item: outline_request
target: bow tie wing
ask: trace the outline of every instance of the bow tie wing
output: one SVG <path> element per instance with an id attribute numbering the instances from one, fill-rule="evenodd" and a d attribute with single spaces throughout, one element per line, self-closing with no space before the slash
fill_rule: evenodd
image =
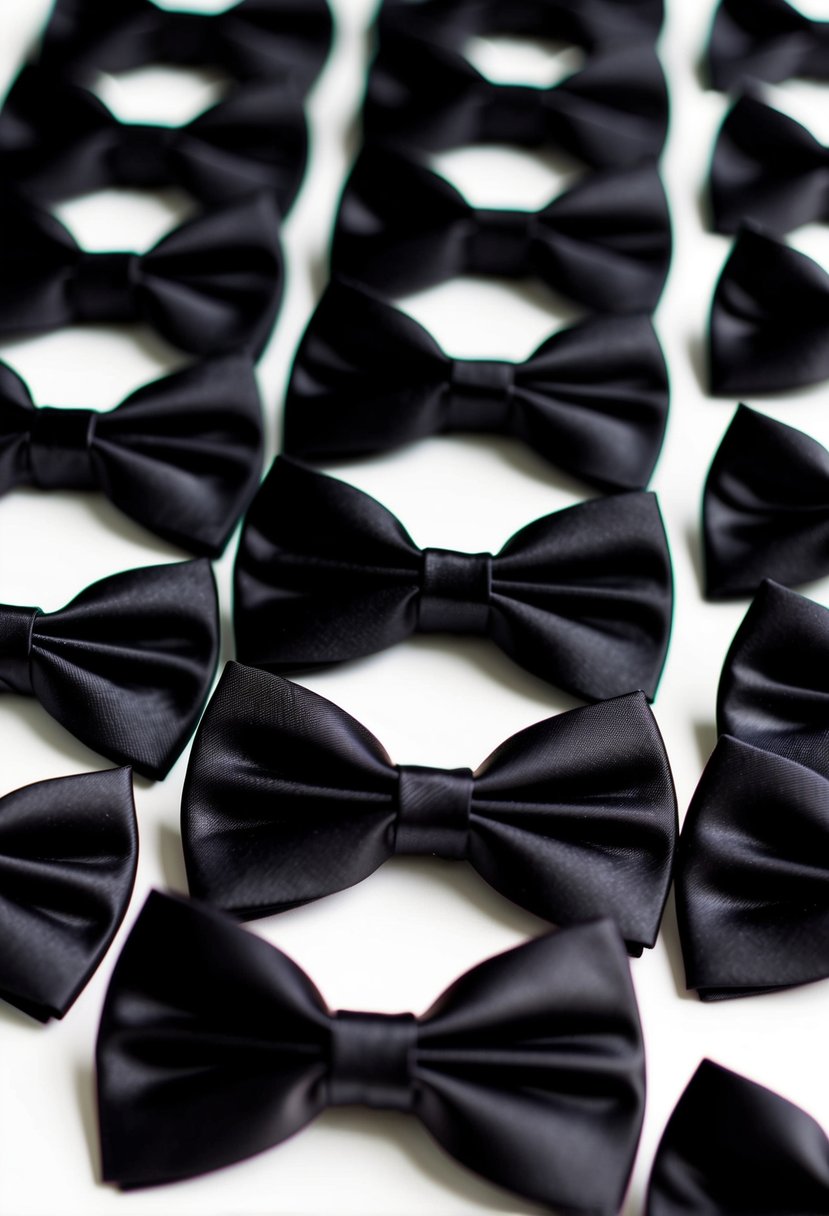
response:
<path id="1" fill-rule="evenodd" d="M 311 1121 L 324 1105 L 329 1020 L 318 992 L 304 974 L 282 953 L 206 907 L 153 892 L 149 897 L 116 964 L 101 1017 L 97 1046 L 97 1075 L 103 1179 L 127 1188 L 162 1184 L 201 1174 L 249 1157 L 280 1142 Z"/>
<path id="2" fill-rule="evenodd" d="M 65 227 L 47 212 L 7 197 L 0 204 L 0 229 L 3 243 L 0 249 L 0 335 L 7 336 L 33 331 L 54 329 L 70 324 L 73 316 L 71 296 L 73 271 L 81 256 L 79 248 Z"/>
<path id="3" fill-rule="evenodd" d="M 334 478 L 318 474 L 287 458 L 277 458 L 246 516 L 234 573 L 234 622 L 238 660 L 275 671 L 302 669 L 321 663 L 337 662 L 373 653 L 410 636 L 417 627 L 422 555 L 395 517 L 370 496 Z"/>
<path id="4" fill-rule="evenodd" d="M 677 913 L 688 988 L 697 989 L 702 1000 L 724 999 L 790 987 L 829 977 L 829 872 L 824 860 L 829 819 L 829 783 L 823 776 L 790 760 L 723 735 L 704 772 L 685 819 L 679 847 L 676 879 Z"/>
<path id="5" fill-rule="evenodd" d="M 829 58 L 823 71 L 813 62 L 816 37 L 816 24 L 784 0 L 722 0 L 714 20 L 708 52 L 708 71 L 714 88 L 727 91 L 751 78 L 772 83 L 778 83 L 802 74 L 829 75 Z"/>
<path id="6" fill-rule="evenodd" d="M 672 616 L 672 578 L 670 557 L 657 500 L 652 493 L 634 493 L 593 500 L 543 518 L 518 532 L 494 559 L 488 633 L 519 665 L 586 700 L 603 700 L 641 688 L 652 701 L 666 656 Z"/>
<path id="7" fill-rule="evenodd" d="M 704 492 L 703 519 L 707 599 L 721 599 L 753 593 L 766 577 L 786 585 L 804 583 L 829 572 L 829 452 L 806 434 L 740 405 L 711 465 Z"/>
<path id="8" fill-rule="evenodd" d="M 31 468 L 28 454 L 30 433 L 36 417 L 36 411 L 26 384 L 12 368 L 0 360 L 0 493 L 4 493 L 19 485 L 31 483 Z"/>
<path id="9" fill-rule="evenodd" d="M 820 773 L 829 780 L 829 685 L 825 677 L 829 647 L 829 609 L 773 582 L 763 582 L 737 632 L 725 660 L 719 686 L 717 708 L 718 733 L 731 735 L 756 747 L 780 754 Z"/>
<path id="10" fill-rule="evenodd" d="M 654 944 L 668 892 L 678 831 L 676 802 L 670 770 L 661 736 L 643 694 L 637 693 L 549 718 L 519 733 L 498 748 L 476 773 L 472 801 L 469 858 L 480 874 L 494 887 L 553 924 L 568 924 L 605 916 L 614 918 L 624 939 L 636 953 Z"/>
<path id="11" fill-rule="evenodd" d="M 268 915 L 357 884 L 392 855 L 398 774 L 379 742 L 349 714 L 309 690 L 262 671 L 231 663 L 225 670 L 201 722 L 193 745 L 182 802 L 182 834 L 190 893 L 240 917 Z"/>
<path id="12" fill-rule="evenodd" d="M 222 45 L 224 61 L 229 70 L 242 79 L 286 77 L 301 95 L 310 89 L 324 65 L 330 49 L 333 35 L 333 20 L 326 0 L 243 0 L 215 17 Z"/>
<path id="13" fill-rule="evenodd" d="M 63 1017 L 97 968 L 126 912 L 135 876 L 138 846 L 130 769 L 124 768 L 38 782 L 0 798 L 0 922 L 3 930 L 0 945 L 0 996 L 41 1021 Z"/>
<path id="14" fill-rule="evenodd" d="M 70 66 L 81 73 L 99 69 L 110 72 L 124 71 L 152 61 L 152 34 L 156 26 L 155 7 L 146 0 L 124 0 L 115 7 L 106 0 L 55 0 L 42 40 L 40 59 L 48 68 Z"/>
<path id="15" fill-rule="evenodd" d="M 613 1216 L 621 1204 L 639 1138 L 644 1102 L 644 1058 L 639 1021 L 626 955 L 614 925 L 602 920 L 536 939 L 480 965 L 456 982 L 420 1021 L 415 1073 L 420 1088 L 415 1111 L 441 1146 L 464 1164 L 498 1184 L 556 1209 Z"/>
<path id="16" fill-rule="evenodd" d="M 33 692 L 45 709 L 86 744 L 117 762 L 131 763 L 141 773 L 157 779 L 165 776 L 187 742 L 207 698 L 218 658 L 219 630 L 215 582 L 209 562 L 205 559 L 123 572 L 95 583 L 59 612 L 37 615 L 32 631 L 29 667 Z"/>

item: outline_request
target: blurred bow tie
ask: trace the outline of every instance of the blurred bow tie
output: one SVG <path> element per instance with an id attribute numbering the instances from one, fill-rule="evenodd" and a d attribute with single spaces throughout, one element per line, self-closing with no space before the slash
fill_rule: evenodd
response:
<path id="1" fill-rule="evenodd" d="M 570 473 L 601 488 L 632 489 L 647 485 L 660 452 L 668 415 L 669 386 L 664 357 L 648 317 L 596 317 L 551 336 L 524 362 L 452 359 L 413 318 L 354 285 L 335 279 L 325 291 L 297 352 L 285 405 L 285 452 L 312 460 L 379 452 L 435 434 L 451 432 L 498 433 L 521 439 L 536 453 Z"/>
<path id="2" fill-rule="evenodd" d="M 715 230 L 734 234 L 744 222 L 758 224 L 782 234 L 810 223 L 829 219 L 829 150 L 798 122 L 751 95 L 744 95 L 735 104 L 724 121 L 716 143 L 711 172 L 711 197 Z"/>
<path id="3" fill-rule="evenodd" d="M 719 396 L 740 396 L 753 393 L 770 393 L 818 383 L 829 378 L 829 274 L 808 256 L 757 230 L 742 228 L 716 287 L 710 318 L 710 385 L 712 394 Z"/>
<path id="4" fill-rule="evenodd" d="M 138 841 L 130 768 L 122 768 L 37 782 L 0 799 L 0 998 L 41 1021 L 63 1017 L 97 969 L 127 910 L 136 872 Z"/>
<path id="5" fill-rule="evenodd" d="M 130 570 L 95 582 L 60 611 L 45 613 L 36 608 L 0 604 L 0 691 L 34 696 L 51 716 L 89 747 L 117 762 L 131 764 L 141 773 L 156 779 L 164 778 L 191 735 L 206 700 L 218 660 L 219 626 L 216 586 L 209 561 L 199 560 Z"/>
<path id="6" fill-rule="evenodd" d="M 670 558 L 656 496 L 645 491 L 596 499 L 539 519 L 516 533 L 496 556 L 417 547 L 397 519 L 372 497 L 342 482 L 279 456 L 255 498 L 245 520 L 235 570 L 234 620 L 238 660 L 275 671 L 289 671 L 366 656 L 421 632 L 446 632 L 488 637 L 525 669 L 587 700 L 605 699 L 640 689 L 652 700 L 666 656 L 672 614 L 672 582 Z"/>
<path id="7" fill-rule="evenodd" d="M 592 1216 L 616 1216 L 639 1138 L 644 1103 L 644 1057 L 638 1013 L 623 945 L 612 922 L 600 921 L 543 936 L 479 964 L 453 984 L 424 1015 L 329 1011 L 310 979 L 282 952 L 208 907 L 153 892 L 142 911 L 115 967 L 101 1020 L 97 1049 L 99 1112 L 104 1180 L 132 1188 L 171 1182 L 237 1162 L 287 1139 L 330 1107 L 359 1105 L 414 1114 L 448 1154 L 494 1183 L 549 1206 Z"/>
<path id="8" fill-rule="evenodd" d="M 89 74 L 98 70 L 115 74 L 158 62 L 187 67 L 217 67 L 238 81 L 261 77 L 288 81 L 301 95 L 311 87 L 326 59 L 332 39 L 332 21 L 326 0 L 242 0 L 225 11 L 211 14 L 162 8 L 148 0 L 56 0 L 41 46 L 41 58 L 48 67 Z"/>
<path id="9" fill-rule="evenodd" d="M 552 88 L 494 84 L 477 71 L 463 55 L 410 36 L 386 37 L 370 74 L 364 110 L 365 136 L 436 152 L 471 144 L 498 143 L 561 148 L 593 168 L 618 168 L 657 158 L 665 142 L 668 120 L 668 96 L 663 72 L 652 45 L 624 46 L 589 59 L 585 67 Z"/>
<path id="10" fill-rule="evenodd" d="M 7 199 L 0 206 L 0 337 L 51 330 L 82 323 L 142 322 L 153 327 L 170 342 L 190 353 L 212 355 L 243 351 L 258 355 L 268 340 L 280 302 L 283 278 L 278 215 L 272 197 L 264 192 L 182 224 L 145 253 L 119 252 L 88 252 L 81 250 L 67 229 L 46 211 Z"/>
<path id="11" fill-rule="evenodd" d="M 196 365 L 138 389 L 113 411 L 99 412 L 88 409 L 34 407 L 26 383 L 9 367 L 0 361 L 0 495 L 22 484 L 45 489 L 99 490 L 123 512 L 158 535 L 193 552 L 218 557 L 259 483 L 263 443 L 260 400 L 251 364 L 247 358 L 230 356 Z"/>
<path id="12" fill-rule="evenodd" d="M 361 882 L 393 855 L 423 855 L 470 862 L 480 876 L 509 899 L 557 925 L 613 917 L 633 954 L 655 942 L 670 882 L 677 827 L 675 795 L 665 749 L 651 711 L 641 692 L 545 720 L 507 739 L 477 770 L 394 765 L 378 740 L 347 713 L 317 694 L 263 671 L 229 663 L 199 727 L 190 760 L 182 805 L 182 830 L 190 893 L 241 917 L 262 916 L 315 900 Z"/>
<path id="13" fill-rule="evenodd" d="M 799 77 L 829 80 L 829 22 L 815 20 L 805 15 L 785 0 L 721 0 L 713 25 L 708 50 L 708 72 L 714 88 L 728 90 L 750 78 L 776 83 Z"/>
<path id="14" fill-rule="evenodd" d="M 343 192 L 332 250 L 332 271 L 389 294 L 407 294 L 465 274 L 514 278 L 537 277 L 562 294 L 595 311 L 614 313 L 653 312 L 662 293 L 671 255 L 670 219 L 664 190 L 655 164 L 590 175 L 539 212 L 475 208 L 447 181 L 424 166 L 383 147 L 372 145 L 361 153 Z"/>
<path id="15" fill-rule="evenodd" d="M 808 435 L 740 405 L 710 467 L 703 496 L 703 522 L 707 599 L 721 599 L 752 594 L 766 577 L 786 585 L 805 583 L 829 574 L 829 452 Z"/>
<path id="16" fill-rule="evenodd" d="M 307 151 L 307 133 L 301 102 L 281 85 L 263 81 L 238 88 L 226 99 L 182 127 L 121 123 L 92 92 L 52 75 L 47 69 L 28 66 L 22 70 L 0 111 L 0 172 L 37 201 L 51 202 L 115 186 L 153 189 L 176 185 L 204 203 L 217 204 L 260 190 L 272 190 L 281 215 L 288 211 L 303 177 Z"/>
<path id="17" fill-rule="evenodd" d="M 686 1216 L 690 1213 L 715 1213 L 719 1216 L 743 1216 L 747 1213 L 770 1216 L 785 1212 L 791 1216 L 809 1216 L 829 1210 L 829 1141 L 820 1126 L 801 1109 L 775 1093 L 708 1060 L 703 1060 L 678 1102 L 658 1147 L 648 1188 L 647 1216 Z"/>

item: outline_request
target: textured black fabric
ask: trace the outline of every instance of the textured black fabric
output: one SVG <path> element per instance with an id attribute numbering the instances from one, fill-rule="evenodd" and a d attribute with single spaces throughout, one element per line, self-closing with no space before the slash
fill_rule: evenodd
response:
<path id="1" fill-rule="evenodd" d="M 731 89 L 747 80 L 756 79 L 776 83 L 795 77 L 829 80 L 829 22 L 809 18 L 786 0 L 721 0 L 712 28 L 707 56 L 707 71 L 713 87 L 724 90 Z"/>
<path id="2" fill-rule="evenodd" d="M 115 186 L 154 189 L 176 185 L 207 204 L 220 204 L 264 188 L 273 192 L 281 215 L 289 210 L 304 175 L 307 152 L 307 131 L 301 101 L 279 83 L 257 82 L 238 88 L 227 98 L 181 127 L 120 122 L 92 92 L 62 79 L 45 68 L 26 65 L 14 83 L 0 111 L 0 174 L 42 203 L 60 200 Z"/>
<path id="3" fill-rule="evenodd" d="M 195 553 L 219 556 L 257 487 L 261 470 L 263 438 L 259 395 L 251 363 L 243 356 L 228 356 L 199 364 L 140 388 L 110 412 L 34 406 L 24 381 L 9 367 L 0 361 L 0 495 L 22 484 L 45 489 L 99 490 L 125 513 L 155 533 Z"/>
<path id="4" fill-rule="evenodd" d="M 258 356 L 269 337 L 281 299 L 283 280 L 278 214 L 272 197 L 263 192 L 205 214 L 178 227 L 145 253 L 82 251 L 66 228 L 47 212 L 5 197 L 0 203 L 0 337 L 57 329 L 76 323 L 144 322 L 152 326 L 172 343 L 191 353 L 212 355 L 244 351 Z"/>
<path id="5" fill-rule="evenodd" d="M 62 1017 L 80 994 L 101 961 L 126 912 L 134 882 L 138 851 L 138 839 L 130 768 L 123 768 L 49 780 L 32 784 L 0 798 L 0 997 L 40 1021 Z"/>
<path id="6" fill-rule="evenodd" d="M 454 359 L 446 354 L 425 329 L 409 316 L 354 284 L 335 279 L 324 293 L 297 352 L 285 402 L 284 451 L 310 460 L 376 453 L 440 432 L 492 432 L 519 438 L 552 463 L 603 489 L 634 489 L 646 486 L 661 450 L 669 407 L 668 373 L 657 336 L 648 317 L 595 317 L 551 336 L 524 362 Z"/>
<path id="7" fill-rule="evenodd" d="M 539 212 L 474 208 L 449 182 L 423 165 L 382 145 L 369 145 L 359 156 L 343 192 L 332 248 L 332 271 L 393 295 L 413 292 L 464 274 L 516 278 L 535 277 L 594 312 L 626 313 L 652 312 L 661 296 L 671 257 L 671 227 L 665 191 L 655 164 L 591 174 Z"/>
<path id="8" fill-rule="evenodd" d="M 821 1128 L 807 1113 L 775 1093 L 708 1060 L 703 1060 L 678 1102 L 659 1143 L 648 1189 L 647 1216 L 686 1216 L 690 1213 L 715 1213 L 722 1216 L 815 1216 L 829 1210 L 829 1141 Z"/>
<path id="9" fill-rule="evenodd" d="M 189 739 L 209 693 L 219 654 L 219 623 L 216 587 L 209 561 L 199 560 L 131 570 L 96 581 L 60 611 L 45 613 L 38 609 L 0 604 L 0 691 L 34 695 L 47 712 L 82 742 L 116 762 L 132 764 L 140 773 L 157 779 L 165 776 Z"/>
<path id="10" fill-rule="evenodd" d="M 423 630 L 486 635 L 526 669 L 586 699 L 605 699 L 641 688 L 652 699 L 666 656 L 672 613 L 671 564 L 659 508 L 654 494 L 639 492 L 593 500 L 536 520 L 514 535 L 495 556 L 417 548 L 396 518 L 367 493 L 280 456 L 254 499 L 244 523 L 235 570 L 234 620 L 238 660 L 275 671 L 290 671 L 369 655 Z"/>
<path id="11" fill-rule="evenodd" d="M 543 936 L 480 964 L 455 982 L 422 1017 L 328 1010 L 309 978 L 283 953 L 204 905 L 152 893 L 115 967 L 102 1016 L 97 1047 L 99 1111 L 104 1179 L 126 1187 L 147 1186 L 197 1175 L 273 1147 L 305 1126 L 328 1106 L 355 1103 L 407 1111 L 419 1118 L 443 1150 L 492 1182 L 555 1208 L 595 1216 L 616 1216 L 639 1141 L 644 1096 L 644 1057 L 638 1013 L 623 946 L 613 922 L 601 921 Z"/>
<path id="12" fill-rule="evenodd" d="M 348 714 L 317 694 L 263 671 L 229 663 L 199 726 L 189 764 L 182 804 L 182 832 L 190 893 L 241 917 L 262 916 L 317 899 L 360 882 L 395 854 L 424 854 L 450 860 L 465 860 L 500 893 L 557 925 L 611 916 L 634 954 L 655 941 L 670 881 L 677 830 L 676 803 L 668 760 L 653 715 L 641 693 L 571 711 L 521 731 L 502 744 L 475 771 L 394 765 L 378 740 Z"/>

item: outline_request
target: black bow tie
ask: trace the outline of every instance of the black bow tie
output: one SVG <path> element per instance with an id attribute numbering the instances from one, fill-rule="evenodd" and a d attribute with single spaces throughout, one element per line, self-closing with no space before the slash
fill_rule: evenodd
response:
<path id="1" fill-rule="evenodd" d="M 138 841 L 130 768 L 124 768 L 40 781 L 0 798 L 0 998 L 41 1021 L 63 1017 L 95 972 L 127 910 L 136 872 Z"/>
<path id="2" fill-rule="evenodd" d="M 370 75 L 364 109 L 365 135 L 436 152 L 469 144 L 499 143 L 562 148 L 593 168 L 620 168 L 660 156 L 667 132 L 668 96 L 663 72 L 653 47 L 643 44 L 625 46 L 590 59 L 584 68 L 552 88 L 494 84 L 485 78 L 461 54 L 409 36 L 386 37 Z"/>
<path id="3" fill-rule="evenodd" d="M 818 220 L 829 220 L 829 149 L 821 143 L 802 125 L 753 96 L 745 95 L 738 100 L 724 121 L 716 144 L 711 171 L 711 194 L 714 224 L 717 231 L 734 234 L 744 222 L 756 223 L 781 234 Z"/>
<path id="4" fill-rule="evenodd" d="M 640 492 L 589 501 L 535 521 L 514 535 L 496 556 L 417 548 L 398 520 L 377 501 L 358 489 L 280 456 L 259 491 L 245 519 L 235 570 L 234 620 L 238 660 L 275 671 L 289 671 L 366 656 L 423 631 L 487 636 L 524 668 L 587 700 L 605 699 L 641 688 L 652 700 L 666 656 L 672 613 L 671 564 L 659 508 L 654 494 Z"/>
<path id="5" fill-rule="evenodd" d="M 551 336 L 524 362 L 452 359 L 414 319 L 355 285 L 335 280 L 328 287 L 307 328 L 295 360 L 285 404 L 285 451 L 304 458 L 321 459 L 379 452 L 440 432 L 492 432 L 520 438 L 536 453 L 578 477 L 602 488 L 632 489 L 646 486 L 661 449 L 668 414 L 669 386 L 664 358 L 651 322 L 647 317 L 596 317 Z"/>
<path id="6" fill-rule="evenodd" d="M 281 298 L 283 277 L 278 215 L 272 197 L 262 193 L 184 223 L 143 254 L 128 252 L 88 252 L 81 250 L 65 227 L 47 212 L 9 200 L 0 203 L 0 337 L 51 330 L 82 323 L 145 322 L 186 352 L 211 355 L 242 351 L 258 356 L 269 338 Z"/>
<path id="7" fill-rule="evenodd" d="M 101 1019 L 97 1049 L 99 1111 L 104 1179 L 131 1188 L 176 1181 L 236 1162 L 282 1142 L 331 1106 L 358 1105 L 409 1113 L 419 1118 L 445 1152 L 496 1184 L 547 1205 L 591 1216 L 616 1216 L 639 1138 L 644 1098 L 644 1058 L 638 1014 L 624 949 L 613 922 L 601 921 L 546 935 L 484 962 L 462 977 L 422 1016 L 329 1010 L 308 977 L 283 953 L 210 908 L 153 892 L 142 911 L 115 968 Z"/>
<path id="8" fill-rule="evenodd" d="M 331 43 L 332 23 L 326 0 L 242 0 L 225 11 L 212 14 L 163 8 L 148 0 L 56 0 L 45 32 L 40 56 L 51 70 L 56 67 L 89 73 L 98 70 L 118 73 L 158 62 L 190 67 L 218 67 L 235 79 L 246 80 L 258 77 L 286 79 L 302 94 L 309 89 L 324 64 Z"/>
<path id="9" fill-rule="evenodd" d="M 165 776 L 189 739 L 206 700 L 217 664 L 219 644 L 219 625 L 216 587 L 209 561 L 202 560 L 130 570 L 95 582 L 61 610 L 45 614 L 38 608 L 0 605 L 0 691 L 35 696 L 45 710 L 83 743 L 112 760 L 133 765 L 140 773 L 158 779 Z"/>
<path id="10" fill-rule="evenodd" d="M 710 367 L 711 393 L 720 396 L 741 396 L 747 394 L 776 392 L 821 382 L 829 377 L 829 276 L 820 265 L 802 253 L 760 232 L 744 227 L 739 234 L 716 287 L 710 318 Z"/>
<path id="11" fill-rule="evenodd" d="M 712 29 L 708 52 L 708 70 L 714 88 L 728 90 L 750 78 L 775 83 L 798 77 L 829 80 L 829 22 L 811 19 L 784 0 L 721 0 Z"/>
<path id="12" fill-rule="evenodd" d="M 218 557 L 259 484 L 263 441 L 260 398 L 251 365 L 245 357 L 230 356 L 196 365 L 138 389 L 114 410 L 100 413 L 89 409 L 35 408 L 25 383 L 10 367 L 0 362 L 0 495 L 22 484 L 44 489 L 99 490 L 123 512 L 158 535 L 193 552 Z"/>
<path id="13" fill-rule="evenodd" d="M 691 1213 L 715 1213 L 719 1216 L 780 1216 L 811 1216 L 829 1210 L 829 1141 L 821 1128 L 808 1114 L 779 1095 L 708 1060 L 703 1060 L 678 1102 L 658 1147 L 648 1189 L 647 1216 L 687 1216 Z"/>
<path id="14" fill-rule="evenodd" d="M 287 213 L 302 180 L 307 152 L 307 133 L 301 102 L 281 85 L 265 81 L 237 88 L 231 96 L 182 127 L 121 123 L 93 93 L 52 75 L 45 69 L 28 66 L 23 69 L 0 111 L 0 171 L 32 197 L 47 203 L 115 186 L 145 188 L 178 186 L 202 202 L 219 204 L 262 189 L 272 190 L 281 214 Z"/>
<path id="15" fill-rule="evenodd" d="M 663 187 L 655 165 L 591 175 L 539 212 L 473 208 L 451 184 L 424 166 L 380 146 L 370 146 L 361 153 L 343 192 L 332 252 L 332 270 L 390 294 L 407 294 L 461 275 L 538 277 L 560 292 L 594 311 L 616 313 L 652 312 L 660 299 L 671 256 L 670 219 Z"/>
<path id="16" fill-rule="evenodd" d="M 601 917 L 613 917 L 633 954 L 654 945 L 669 887 L 677 829 L 676 805 L 668 759 L 653 716 L 641 692 L 544 720 L 507 740 L 476 770 L 394 765 L 378 740 L 348 714 L 317 694 L 263 671 L 229 663 L 200 724 L 191 756 L 182 804 L 182 831 L 190 892 L 241 917 L 262 916 L 315 900 L 360 882 L 394 855 L 431 855 L 447 860 L 465 860 L 502 895 L 557 925 Z"/>
<path id="17" fill-rule="evenodd" d="M 707 599 L 721 599 L 753 593 L 765 577 L 787 585 L 806 583 L 829 573 L 829 452 L 808 435 L 740 405 L 714 459 L 706 481 L 703 500 L 704 543 Z"/>

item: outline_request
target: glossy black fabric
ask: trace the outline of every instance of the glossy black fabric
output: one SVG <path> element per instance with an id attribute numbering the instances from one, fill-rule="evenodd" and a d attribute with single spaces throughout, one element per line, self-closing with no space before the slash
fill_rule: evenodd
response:
<path id="1" fill-rule="evenodd" d="M 763 583 L 734 638 L 723 666 L 718 692 L 717 715 L 719 731 L 813 769 L 829 780 L 829 687 L 825 675 L 829 661 L 829 609 L 774 582 Z"/>
<path id="2" fill-rule="evenodd" d="M 717 231 L 734 234 L 744 222 L 752 222 L 782 234 L 809 223 L 829 220 L 829 149 L 796 120 L 766 104 L 759 97 L 748 94 L 740 97 L 726 117 L 716 142 L 711 171 L 711 197 L 714 226 Z"/>
<path id="3" fill-rule="evenodd" d="M 594 312 L 637 313 L 653 311 L 661 296 L 671 257 L 670 219 L 664 190 L 655 164 L 619 171 L 592 174 L 539 212 L 474 208 L 449 182 L 420 163 L 374 144 L 361 152 L 343 192 L 332 249 L 332 271 L 391 294 L 407 294 L 464 274 L 514 278 L 536 277 Z"/>
<path id="4" fill-rule="evenodd" d="M 829 1141 L 820 1126 L 802 1110 L 775 1093 L 709 1060 L 703 1060 L 678 1102 L 659 1143 L 648 1189 L 647 1216 L 686 1216 L 690 1213 L 715 1213 L 722 1216 L 815 1216 L 829 1210 Z"/>
<path id="5" fill-rule="evenodd" d="M 335 279 L 328 287 L 310 321 L 295 358 L 284 409 L 284 451 L 312 460 L 376 453 L 435 434 L 454 432 L 491 432 L 519 438 L 552 463 L 601 488 L 634 489 L 646 486 L 661 450 L 669 408 L 668 373 L 657 336 L 648 317 L 595 317 L 551 336 L 524 362 L 452 359 L 414 319 L 356 285 Z"/>
<path id="6" fill-rule="evenodd" d="M 466 861 L 500 893 L 557 925 L 612 916 L 633 954 L 654 945 L 669 887 L 677 830 L 677 814 L 671 772 L 657 725 L 642 693 L 571 711 L 521 731 L 502 744 L 476 770 L 394 765 L 378 740 L 350 715 L 314 692 L 258 669 L 229 663 L 198 727 L 182 799 L 182 832 L 190 893 L 245 919 L 281 911 L 355 885 L 396 853 Z"/>
<path id="7" fill-rule="evenodd" d="M 190 220 L 168 234 L 146 253 L 83 251 L 59 221 L 47 212 L 6 197 L 0 203 L 0 338 L 83 323 L 143 322 L 154 327 L 170 342 L 191 353 L 213 355 L 244 351 L 258 356 L 268 339 L 280 304 L 283 282 L 278 213 L 272 197 L 263 192 Z"/>
<path id="8" fill-rule="evenodd" d="M 251 362 L 243 356 L 228 356 L 198 364 L 140 388 L 110 412 L 34 406 L 26 384 L 10 367 L 0 361 L 0 495 L 22 484 L 43 489 L 99 490 L 125 513 L 155 533 L 195 553 L 218 556 L 258 486 L 261 469 L 263 441 L 260 400 Z"/>
<path id="9" fill-rule="evenodd" d="M 240 80 L 263 77 L 289 81 L 293 88 L 303 93 L 312 85 L 327 58 L 332 36 L 332 21 L 326 0 L 242 0 L 223 12 L 211 14 L 162 8 L 147 0 L 56 0 L 41 45 L 41 59 L 50 69 L 61 68 L 76 72 L 123 72 L 157 62 L 186 67 L 215 67 Z"/>
<path id="10" fill-rule="evenodd" d="M 703 499 L 703 528 L 707 598 L 715 600 L 752 594 L 766 577 L 786 585 L 806 583 L 829 573 L 829 452 L 807 434 L 740 405 L 722 441 L 707 476 Z"/>
<path id="11" fill-rule="evenodd" d="M 688 988 L 697 989 L 702 1000 L 715 1000 L 773 991 L 829 977 L 829 866 L 826 859 L 829 840 L 829 780 L 809 767 L 726 735 L 721 737 L 699 783 L 683 825 L 677 857 L 676 882 L 677 914 Z"/>
<path id="12" fill-rule="evenodd" d="M 721 0 L 713 25 L 708 49 L 707 69 L 714 88 L 728 90 L 751 78 L 777 83 L 797 76 L 829 81 L 829 22 L 812 19 L 785 0 Z"/>
<path id="13" fill-rule="evenodd" d="M 668 98 L 664 74 L 653 47 L 646 44 L 619 47 L 588 59 L 585 67 L 551 88 L 497 84 L 488 80 L 459 53 L 409 35 L 387 36 L 371 71 L 363 112 L 364 134 L 434 152 L 472 144 L 498 143 L 561 148 L 595 169 L 623 167 L 660 156 L 667 132 Z"/>
<path id="14" fill-rule="evenodd" d="M 496 1184 L 543 1203 L 592 1216 L 616 1216 L 639 1138 L 644 1099 L 644 1058 L 638 1014 L 623 946 L 613 922 L 601 921 L 543 936 L 480 964 L 455 982 L 422 1017 L 329 1010 L 308 977 L 283 953 L 204 905 L 154 893 L 149 897 L 115 968 L 102 1015 L 97 1052 L 103 1178 L 125 1187 L 153 1185 L 203 1173 L 272 1147 L 304 1127 L 328 1106 L 357 1104 L 415 1114 L 446 1153 Z"/>
<path id="15" fill-rule="evenodd" d="M 665 661 L 672 615 L 672 572 L 664 529 L 655 495 L 641 492 L 593 500 L 539 519 L 517 532 L 495 556 L 416 547 L 398 520 L 371 496 L 282 456 L 275 461 L 244 522 L 235 570 L 234 620 L 238 660 L 270 670 L 287 672 L 372 654 L 419 632 L 445 632 L 486 636 L 529 671 L 587 700 L 605 699 L 641 688 L 652 700 Z"/>
<path id="16" fill-rule="evenodd" d="M 714 395 L 731 397 L 754 393 L 777 392 L 820 382 L 829 378 L 829 275 L 817 262 L 795 249 L 757 230 L 742 228 L 715 290 L 710 319 L 710 390 Z"/>
<path id="17" fill-rule="evenodd" d="M 216 588 L 210 564 L 205 558 L 187 562 L 141 568 L 119 573 L 92 584 L 60 611 L 45 613 L 38 608 L 0 605 L 0 691 L 33 695 L 51 716 L 88 746 L 116 762 L 132 764 L 140 773 L 155 778 L 164 777 L 188 741 L 206 700 L 218 660 L 219 624 Z"/>
<path id="18" fill-rule="evenodd" d="M 272 190 L 281 215 L 288 210 L 302 181 L 307 153 L 307 132 L 301 101 L 282 85 L 266 81 L 239 87 L 227 98 L 181 127 L 120 122 L 91 91 L 61 79 L 47 69 L 25 66 L 0 109 L 0 173 L 33 197 L 47 203 L 115 186 L 153 189 L 176 185 L 207 204 L 222 203 L 262 189 Z"/>

